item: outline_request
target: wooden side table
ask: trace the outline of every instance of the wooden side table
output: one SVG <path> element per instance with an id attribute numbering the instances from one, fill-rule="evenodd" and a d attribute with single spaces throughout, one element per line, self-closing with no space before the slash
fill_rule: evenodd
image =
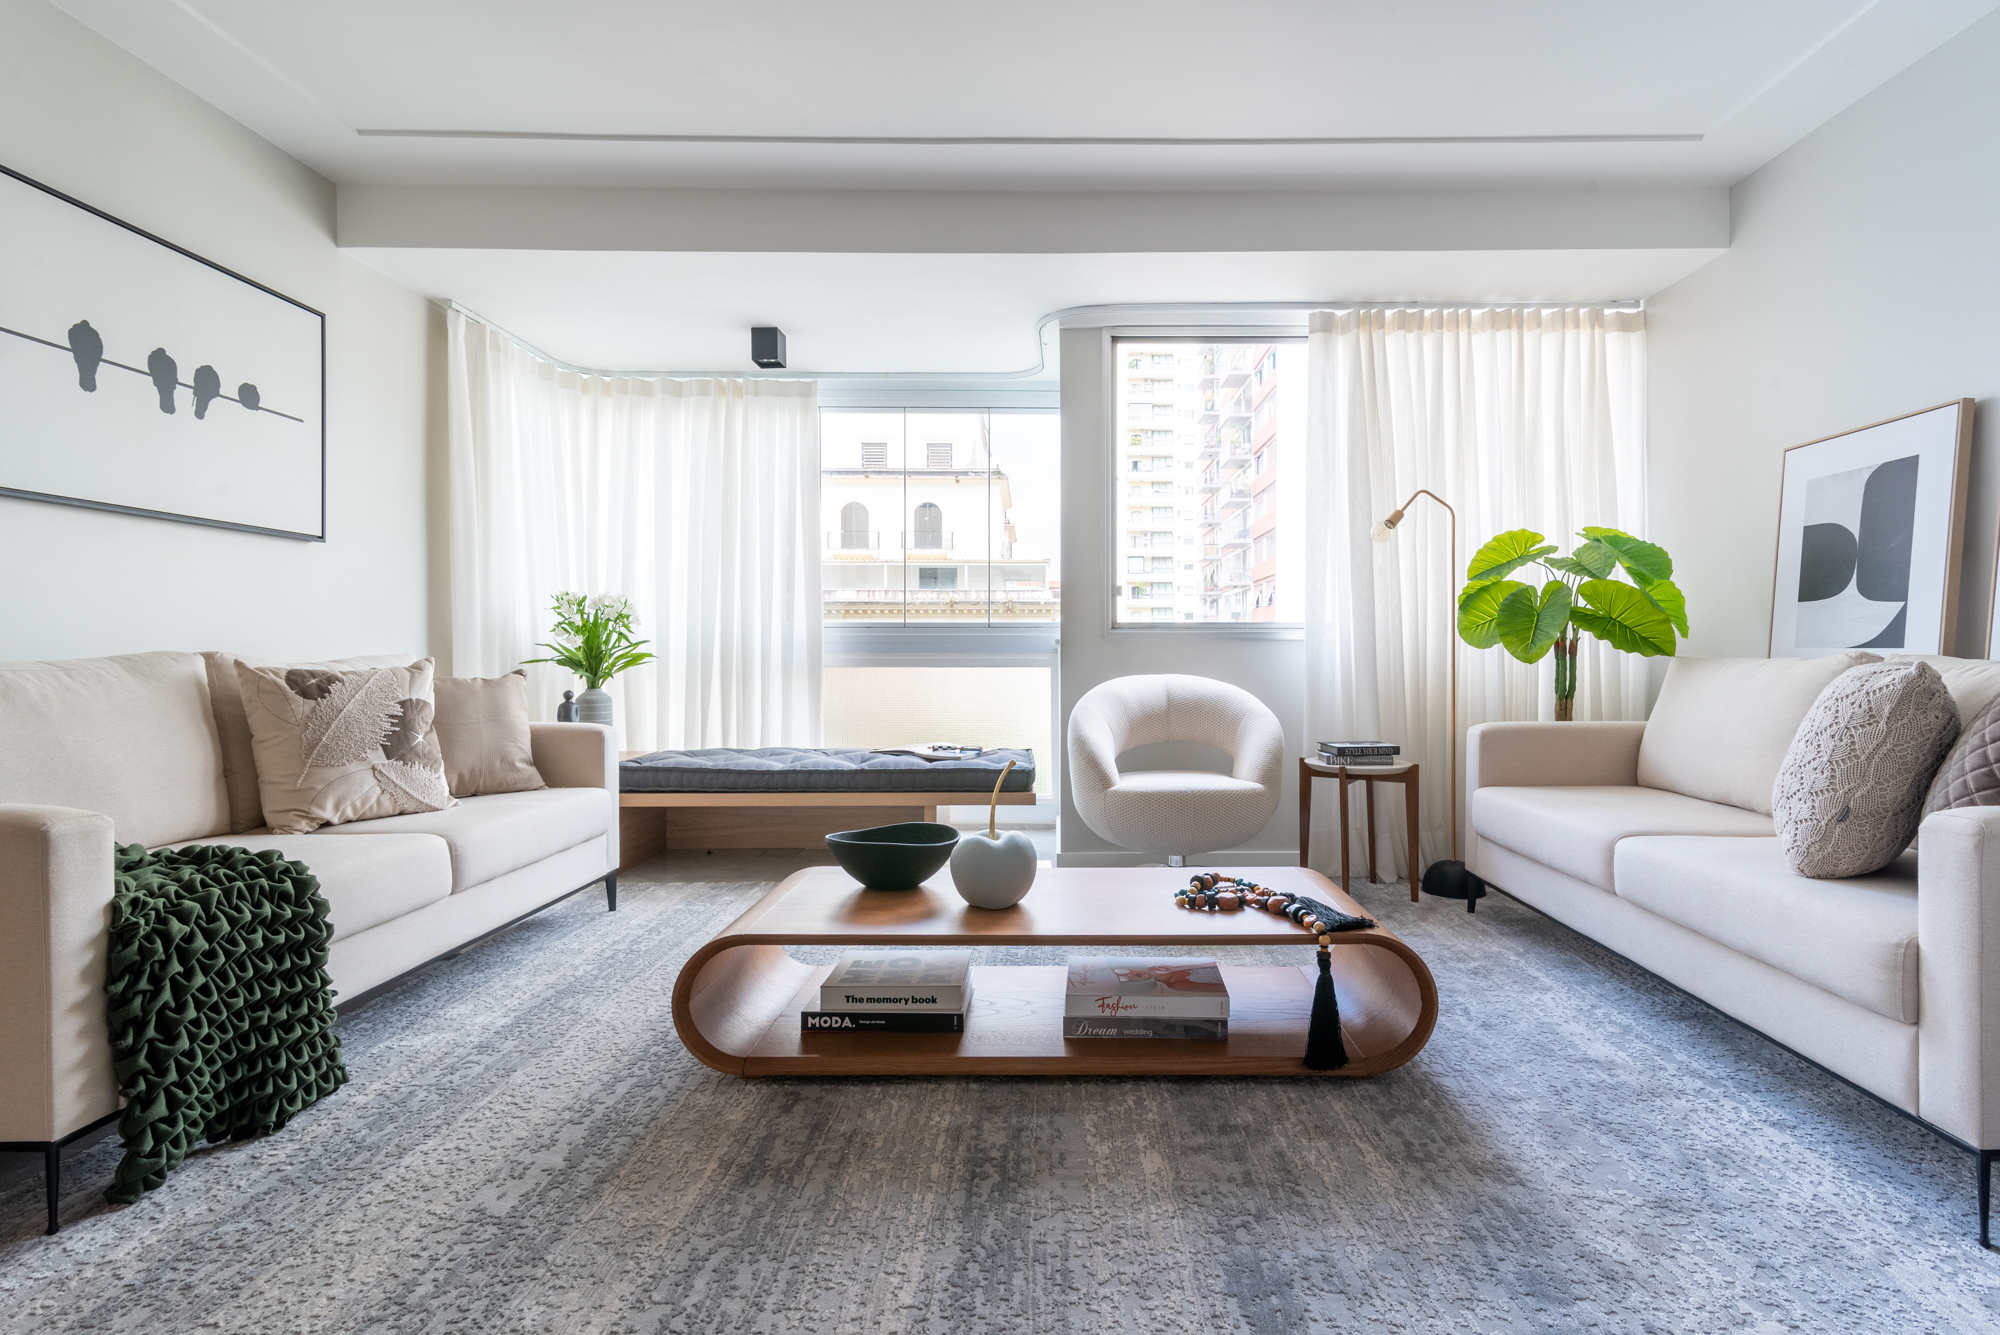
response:
<path id="1" fill-rule="evenodd" d="M 1348 787 L 1357 782 L 1365 785 L 1368 867 L 1370 883 L 1376 882 L 1376 830 L 1374 788 L 1377 783 L 1400 783 L 1405 791 L 1407 852 L 1411 901 L 1417 902 L 1422 869 L 1418 861 L 1418 821 L 1419 765 L 1414 762 L 1385 766 L 1332 766 L 1301 757 L 1299 779 L 1299 865 L 1308 866 L 1313 780 L 1323 777 L 1337 778 L 1339 789 L 1339 815 L 1341 838 L 1340 883 L 1343 892 L 1350 892 L 1349 806 Z"/>

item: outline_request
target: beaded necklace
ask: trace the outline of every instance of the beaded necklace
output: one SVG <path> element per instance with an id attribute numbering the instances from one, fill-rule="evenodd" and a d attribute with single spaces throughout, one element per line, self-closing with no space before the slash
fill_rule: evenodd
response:
<path id="1" fill-rule="evenodd" d="M 1194 876 L 1185 890 L 1175 892 L 1177 907 L 1208 912 L 1233 912 L 1249 906 L 1288 919 L 1316 936 L 1318 970 L 1303 1062 L 1308 1070 L 1336 1070 L 1348 1062 L 1341 1034 L 1337 996 L 1330 970 L 1332 933 L 1376 928 L 1374 920 L 1346 913 L 1320 901 L 1290 892 L 1273 890 L 1243 878 L 1205 871 Z"/>

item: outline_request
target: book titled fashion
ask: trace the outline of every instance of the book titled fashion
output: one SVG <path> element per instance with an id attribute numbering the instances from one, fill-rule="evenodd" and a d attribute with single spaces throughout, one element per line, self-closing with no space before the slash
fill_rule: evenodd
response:
<path id="1" fill-rule="evenodd" d="M 819 1012 L 964 1012 L 970 951 L 858 948 L 846 951 L 821 984 Z"/>
<path id="2" fill-rule="evenodd" d="M 1229 1014 L 1229 996 L 1215 960 L 1206 958 L 1114 957 L 1072 957 L 1068 962 L 1065 1007 L 1065 1018 L 1132 1019 L 1226 1019 Z"/>
<path id="3" fill-rule="evenodd" d="M 801 1011 L 801 1033 L 836 1032 L 920 1033 L 964 1033 L 966 1009 L 949 1011 L 927 1010 L 881 1010 Z M 966 1008 L 971 1005 L 971 992 L 969 988 L 966 993 Z"/>

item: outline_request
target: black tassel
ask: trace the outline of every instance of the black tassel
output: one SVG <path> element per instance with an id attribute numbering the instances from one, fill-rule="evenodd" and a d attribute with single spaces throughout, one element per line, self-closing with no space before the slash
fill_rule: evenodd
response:
<path id="1" fill-rule="evenodd" d="M 1342 1040 L 1337 998 L 1330 970 L 1330 940 L 1323 935 L 1318 952 L 1319 975 L 1315 988 L 1308 1032 L 1304 1064 L 1307 1069 L 1318 1071 L 1336 1070 L 1345 1066 L 1348 1060 Z"/>

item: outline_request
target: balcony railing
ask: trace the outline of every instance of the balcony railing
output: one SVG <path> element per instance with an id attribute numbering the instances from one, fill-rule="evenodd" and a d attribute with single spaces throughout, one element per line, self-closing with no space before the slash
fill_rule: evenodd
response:
<path id="1" fill-rule="evenodd" d="M 845 551 L 879 551 L 881 544 L 880 532 L 841 529 L 825 532 L 825 545 L 829 548 Z"/>

